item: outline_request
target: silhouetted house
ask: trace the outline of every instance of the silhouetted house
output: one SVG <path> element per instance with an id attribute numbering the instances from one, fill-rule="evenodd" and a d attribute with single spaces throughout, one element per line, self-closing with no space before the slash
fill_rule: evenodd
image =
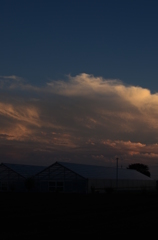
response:
<path id="1" fill-rule="evenodd" d="M 74 193 L 72 192 L 81 193 L 100 192 L 104 192 L 110 189 L 129 190 L 151 189 L 156 189 L 156 182 L 150 178 L 140 173 L 135 170 L 118 168 L 118 174 L 116 174 L 116 168 L 110 168 L 103 166 L 99 166 L 80 164 L 71 163 L 65 162 L 56 162 L 48 167 L 42 166 L 24 165 L 20 164 L 0 163 L 0 191 L 5 192 L 9 191 L 24 192 L 29 190 L 43 192 L 57 192 Z"/>
<path id="2" fill-rule="evenodd" d="M 56 162 L 42 171 L 36 174 L 34 178 L 37 190 L 41 192 L 71 192 L 80 192 L 82 193 L 87 192 L 87 179 L 70 168 L 66 166 L 65 167 L 66 163 L 64 163 Z"/>
<path id="3" fill-rule="evenodd" d="M 56 162 L 35 175 L 34 179 L 36 184 L 37 191 L 48 192 L 69 192 L 88 193 L 93 191 L 104 192 L 110 189 L 129 190 L 152 189 L 156 189 L 156 181 L 134 170 L 118 168 L 118 174 L 116 174 L 116 168 L 112 168 L 103 166 L 99 166 L 79 164 L 64 162 Z"/>
<path id="4" fill-rule="evenodd" d="M 26 191 L 26 180 L 32 177 L 37 173 L 45 168 L 46 167 L 41 166 L 25 165 L 19 164 L 1 163 L 0 166 L 0 192 L 15 191 Z"/>

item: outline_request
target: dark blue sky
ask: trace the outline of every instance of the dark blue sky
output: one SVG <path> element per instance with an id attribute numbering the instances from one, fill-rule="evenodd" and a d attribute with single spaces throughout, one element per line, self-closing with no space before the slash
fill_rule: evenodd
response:
<path id="1" fill-rule="evenodd" d="M 144 0 L 131 1 L 133 0 L 109 0 L 92 1 L 82 0 L 74 1 L 67 0 L 49 1 L 33 0 L 21 1 L 3 0 L 0 4 L 0 30 L 1 34 L 0 43 L 0 75 L 5 76 L 14 75 L 19 76 L 25 79 L 33 85 L 44 85 L 50 79 L 63 79 L 66 74 L 70 74 L 74 76 L 81 73 L 93 74 L 95 76 L 101 76 L 105 78 L 112 78 L 120 79 L 126 84 L 148 88 L 153 92 L 158 92 L 158 83 L 157 79 L 158 73 L 158 33 L 157 29 L 158 21 L 158 2 L 155 0 L 148 1 Z"/>

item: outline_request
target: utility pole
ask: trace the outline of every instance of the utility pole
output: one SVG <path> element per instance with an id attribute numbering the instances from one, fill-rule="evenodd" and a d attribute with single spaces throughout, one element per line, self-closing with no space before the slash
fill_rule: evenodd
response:
<path id="1" fill-rule="evenodd" d="M 119 158 L 117 156 L 116 161 L 116 188 L 118 191 L 118 160 Z"/>

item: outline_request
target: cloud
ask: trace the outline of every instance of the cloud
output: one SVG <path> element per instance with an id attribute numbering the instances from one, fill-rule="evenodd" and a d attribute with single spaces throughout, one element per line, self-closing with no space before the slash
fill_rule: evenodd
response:
<path id="1" fill-rule="evenodd" d="M 6 90 L 5 89 L 12 91 L 15 90 L 15 91 L 19 90 L 36 91 L 41 91 L 41 89 L 39 87 L 28 84 L 23 78 L 18 76 L 13 75 L 9 76 L 0 76 L 0 89 Z"/>
<path id="2" fill-rule="evenodd" d="M 89 159 L 104 162 L 115 161 L 116 154 L 120 156 L 126 161 L 143 160 L 150 161 L 150 159 L 155 162 L 158 155 L 157 147 L 158 137 L 158 93 L 152 94 L 149 89 L 145 89 L 137 86 L 129 86 L 116 79 L 106 79 L 83 73 L 74 77 L 68 76 L 67 80 L 50 81 L 43 87 L 33 86 L 20 77 L 14 76 L 0 76 L 0 144 L 8 144 L 14 149 L 22 143 L 26 151 L 35 153 L 40 152 L 52 154 L 51 156 L 68 156 L 68 158 L 79 159 L 80 155 L 85 162 Z"/>
<path id="3" fill-rule="evenodd" d="M 63 80 L 53 81 L 46 84 L 50 87 L 51 87 L 52 92 L 63 95 L 70 96 L 87 96 L 89 93 L 91 97 L 95 93 L 103 94 L 108 93 L 108 94 L 113 92 L 113 88 L 120 85 L 121 83 L 121 81 L 117 80 L 106 80 L 106 81 L 101 77 L 95 77 L 92 75 L 87 74 L 83 73 L 84 74 L 77 75 L 76 77 L 68 76 L 68 81 L 61 81 Z"/>
<path id="4" fill-rule="evenodd" d="M 135 86 L 128 86 L 124 85 L 121 81 L 117 80 L 107 80 L 100 77 L 95 78 L 94 76 L 86 74 L 82 74 L 75 77 L 69 76 L 69 80 L 67 82 L 63 81 L 52 81 L 49 85 L 50 89 L 53 93 L 71 98 L 76 102 L 79 111 L 83 111 L 80 115 L 81 117 L 76 116 L 76 121 L 78 118 L 78 121 L 89 128 L 99 125 L 103 128 L 108 124 L 110 129 L 110 132 L 116 133 L 116 136 L 118 131 L 125 135 L 130 132 L 130 133 L 140 131 L 139 139 L 143 141 L 140 136 L 142 136 L 143 139 L 146 134 L 147 136 L 145 140 L 146 141 L 150 134 L 149 143 L 154 137 L 154 142 L 157 138 L 154 133 L 155 129 L 158 129 L 158 125 L 157 121 L 158 113 L 157 111 L 158 107 L 158 94 L 151 94 L 150 90 Z M 152 139 L 150 133 L 154 134 Z M 83 115 L 84 110 L 87 114 L 84 114 Z M 93 119 L 93 125 L 91 120 L 89 119 Z M 134 135 L 138 138 L 138 134 Z M 111 131 L 112 127 L 114 131 Z"/>

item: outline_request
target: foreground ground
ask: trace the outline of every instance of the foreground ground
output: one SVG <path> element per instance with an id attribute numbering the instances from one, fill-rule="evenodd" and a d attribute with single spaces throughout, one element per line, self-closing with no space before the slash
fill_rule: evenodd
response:
<path id="1" fill-rule="evenodd" d="M 102 195 L 98 194 L 94 195 L 66 195 L 60 194 L 56 195 L 50 194 L 4 194 L 0 193 L 0 222 L 1 220 L 0 237 L 1 240 L 8 239 L 39 239 L 54 238 L 56 234 L 59 238 L 61 236 L 90 237 L 95 235 L 100 236 L 133 236 L 138 236 L 140 233 L 143 237 L 148 235 L 153 236 L 157 231 L 158 221 L 157 223 L 158 211 L 158 194 L 156 193 L 149 194 L 145 193 L 129 194 L 112 194 Z"/>

